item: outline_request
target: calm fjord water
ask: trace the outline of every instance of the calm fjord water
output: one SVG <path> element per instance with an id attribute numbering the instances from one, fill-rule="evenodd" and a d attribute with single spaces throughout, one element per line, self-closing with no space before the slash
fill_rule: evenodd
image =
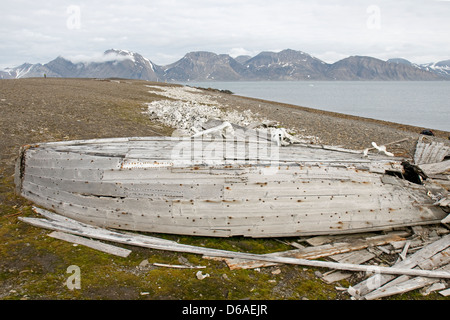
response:
<path id="1" fill-rule="evenodd" d="M 238 95 L 291 104 L 323 110 L 400 123 L 440 130 L 450 131 L 450 81 L 321 81 L 283 81 L 251 82 L 190 82 L 182 84 L 197 87 L 223 89 L 229 90 Z"/>

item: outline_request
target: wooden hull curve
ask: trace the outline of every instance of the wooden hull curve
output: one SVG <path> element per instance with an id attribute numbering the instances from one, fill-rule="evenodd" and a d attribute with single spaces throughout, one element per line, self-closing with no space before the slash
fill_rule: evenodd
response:
<path id="1" fill-rule="evenodd" d="M 24 147 L 17 163 L 16 182 L 18 193 L 38 205 L 79 221 L 103 227 L 137 231 L 174 234 L 223 237 L 237 236 L 254 237 L 281 237 L 364 232 L 439 222 L 446 215 L 441 208 L 434 206 L 424 187 L 385 173 L 401 171 L 400 161 L 376 156 L 365 157 L 361 154 L 343 150 L 305 145 L 277 147 L 269 142 L 253 141 L 201 140 L 161 137 L 86 140 L 48 143 Z"/>

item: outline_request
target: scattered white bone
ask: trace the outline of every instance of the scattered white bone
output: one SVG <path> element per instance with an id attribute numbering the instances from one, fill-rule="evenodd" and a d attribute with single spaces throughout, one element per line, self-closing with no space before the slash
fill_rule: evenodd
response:
<path id="1" fill-rule="evenodd" d="M 394 154 L 389 152 L 386 150 L 386 146 L 382 145 L 383 146 L 379 146 L 374 142 L 372 142 L 372 146 L 380 152 L 381 152 L 387 155 L 388 156 L 389 156 L 393 157 L 394 155 Z M 366 151 L 364 151 L 365 156 L 366 155 Z"/>
<path id="2" fill-rule="evenodd" d="M 156 90 L 149 91 L 150 93 L 160 95 L 169 98 L 182 101 L 189 102 L 193 102 L 212 105 L 218 105 L 219 103 L 215 100 L 213 100 L 211 95 L 205 95 L 204 91 L 195 88 L 189 87 L 184 87 L 162 86 L 154 86 L 146 85 L 146 87 L 151 88 L 158 89 Z"/>
<path id="3" fill-rule="evenodd" d="M 203 124 L 212 119 L 218 119 L 225 122 L 248 128 L 256 128 L 261 126 L 272 136 L 272 140 L 276 141 L 281 145 L 287 145 L 293 143 L 318 143 L 319 141 L 317 137 L 298 135 L 295 136 L 288 133 L 285 128 L 267 127 L 268 124 L 274 125 L 274 122 L 269 120 L 261 120 L 259 115 L 252 113 L 249 109 L 242 112 L 234 110 L 223 111 L 219 107 L 215 106 L 200 104 L 194 101 L 189 102 L 181 101 L 161 100 L 148 103 L 148 111 L 143 113 L 149 114 L 151 118 L 177 130 L 175 134 L 179 136 L 190 136 L 198 134 L 203 135 L 206 133 L 201 134 L 199 128 L 202 128 Z M 227 134 L 233 133 L 227 125 L 228 129 Z"/>
<path id="4" fill-rule="evenodd" d="M 198 132 L 192 136 L 193 138 L 198 137 L 216 132 L 220 132 L 222 135 L 223 136 L 233 136 L 234 132 L 234 130 L 232 126 L 229 122 L 223 122 L 222 124 L 216 127 L 211 128 L 200 132 Z"/>
<path id="5" fill-rule="evenodd" d="M 210 276 L 207 272 L 207 274 L 203 274 L 202 271 L 198 271 L 196 274 L 197 279 L 202 280 Z"/>

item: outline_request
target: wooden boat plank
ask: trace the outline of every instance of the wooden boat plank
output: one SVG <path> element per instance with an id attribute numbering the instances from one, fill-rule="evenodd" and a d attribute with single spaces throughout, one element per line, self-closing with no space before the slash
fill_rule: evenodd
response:
<path id="1" fill-rule="evenodd" d="M 153 232 L 174 234 L 197 235 L 207 235 L 212 233 L 216 236 L 230 236 L 229 230 L 217 228 L 213 231 L 208 227 L 193 225 L 171 223 L 166 225 L 160 224 L 156 217 L 153 213 L 147 216 L 135 213 L 134 214 L 122 212 L 118 212 L 113 210 L 96 209 L 71 203 L 61 202 L 51 199 L 54 208 L 62 212 L 67 216 L 82 222 L 88 223 L 104 227 L 128 230 Z"/>
<path id="2" fill-rule="evenodd" d="M 78 201 L 80 207 L 87 208 L 89 205 L 94 207 L 100 204 L 100 201 L 106 201 L 112 210 L 120 210 L 130 208 L 129 201 L 122 200 L 115 203 L 107 199 L 95 199 L 95 201 L 92 199 L 78 198 L 74 196 L 64 195 L 64 203 L 69 203 L 72 208 L 76 206 Z M 277 225 L 270 221 L 269 217 L 264 217 L 266 218 L 260 220 L 266 220 L 266 224 L 270 222 L 266 227 L 255 227 L 252 220 L 250 225 L 252 230 L 256 230 L 253 232 L 260 232 L 268 234 L 272 232 L 277 232 L 277 234 L 292 235 L 301 233 L 297 229 L 293 230 L 290 228 L 286 228 L 286 222 L 284 221 Z M 307 230 L 312 230 L 309 228 L 314 227 L 316 230 L 321 223 L 325 220 L 321 217 L 310 222 L 303 220 L 302 226 Z M 362 227 L 367 229 L 368 221 L 351 221 L 352 227 L 349 222 L 348 228 L 357 229 Z M 192 224 L 191 229 L 203 226 L 198 224 L 201 220 L 198 214 L 200 210 L 196 209 L 195 211 L 197 215 L 191 215 L 192 219 L 195 219 L 196 216 L 198 220 L 197 220 L 196 224 Z M 204 215 L 205 217 L 208 213 L 214 215 L 218 216 L 214 209 L 211 205 L 206 206 Z M 333 232 L 333 230 L 330 231 L 330 225 L 331 223 L 327 222 L 322 232 Z M 119 224 L 123 225 L 127 222 L 129 227 L 130 225 L 131 219 L 129 219 L 129 212 L 126 220 L 124 221 L 120 221 Z M 341 226 L 347 227 L 344 222 L 340 223 L 335 223 L 335 229 L 343 228 Z M 189 212 L 184 211 L 183 216 L 181 221 L 184 221 L 186 215 L 186 221 L 189 221 Z M 48 196 L 56 197 L 55 192 L 48 191 Z M 124 215 L 124 213 L 115 213 L 114 211 L 110 211 L 112 215 L 117 214 Z M 223 212 L 223 207 L 221 204 L 219 207 L 219 212 Z M 173 212 L 177 212 L 176 204 L 174 204 Z M 39 191 L 40 194 L 45 194 L 41 187 Z M 230 223 L 224 226 L 230 229 Z M 248 225 L 246 226 L 240 228 L 249 229 Z M 394 225 L 394 221 L 392 219 L 390 225 Z M 94 215 L 99 213 L 97 211 L 93 211 Z M 147 222 L 148 216 L 144 214 L 145 218 Z M 188 228 L 184 234 L 189 233 Z M 58 196 L 61 197 L 61 192 L 59 192 Z M 237 223 L 237 227 L 239 228 L 240 223 Z M 154 216 L 154 211 L 150 213 Z M 234 221 L 238 221 L 235 216 Z M 111 216 L 107 219 L 112 220 Z M 152 205 L 158 203 L 156 202 L 152 203 Z M 187 228 L 189 226 L 183 225 Z M 155 220 L 154 218 L 149 220 Z M 210 226 L 207 224 L 208 228 Z M 364 220 L 364 217 L 361 218 Z M 143 223 L 144 221 L 139 222 Z M 57 202 L 56 200 L 53 202 Z M 118 206 L 114 205 L 117 204 Z M 162 223 L 158 222 L 160 224 Z"/>
<path id="3" fill-rule="evenodd" d="M 122 164 L 122 159 L 115 158 L 97 157 L 85 157 L 81 156 L 77 159 L 60 159 L 51 161 L 47 159 L 45 160 L 31 158 L 26 163 L 27 167 L 40 168 L 55 168 L 74 169 L 90 169 L 92 170 L 108 168 L 115 169 L 120 169 Z"/>
<path id="4" fill-rule="evenodd" d="M 390 193 L 390 188 L 384 188 L 381 184 L 377 185 L 346 181 L 321 180 L 313 181 L 309 181 L 301 180 L 304 182 L 292 181 L 293 182 L 279 181 L 250 182 L 242 183 L 228 183 L 224 185 L 224 199 L 229 200 L 234 199 L 257 198 L 269 198 L 294 197 L 301 199 L 305 196 L 327 196 L 331 197 L 338 196 L 354 195 L 358 194 L 362 196 L 367 195 L 379 196 Z"/>
<path id="5" fill-rule="evenodd" d="M 101 152 L 110 148 L 131 148 L 130 152 L 134 152 L 132 148 L 136 148 L 136 153 L 141 149 L 148 152 L 142 156 L 148 157 L 149 151 L 165 149 L 169 150 L 176 147 L 180 149 L 180 144 L 186 144 L 190 150 L 198 145 L 202 151 L 217 148 L 213 146 L 230 146 L 229 149 L 233 151 L 243 150 L 246 152 L 253 149 L 242 148 L 242 145 L 256 146 L 263 154 L 267 154 L 267 145 L 260 142 L 253 144 L 247 142 L 231 143 L 227 141 L 223 142 L 211 141 L 201 141 L 200 143 L 190 140 L 186 141 L 174 139 L 160 139 L 161 143 L 156 141 L 157 140 L 140 142 L 141 144 L 134 144 L 128 139 L 115 141 L 113 138 L 109 144 L 103 144 L 109 140 L 101 141 L 88 141 L 77 144 L 59 143 L 61 144 L 43 144 L 44 147 L 54 146 L 53 148 L 59 147 L 58 151 L 85 152 L 91 152 L 96 149 Z M 331 155 L 343 160 L 349 159 L 356 162 L 368 162 L 381 157 L 377 157 L 371 156 L 371 159 L 364 159 L 361 154 L 357 156 L 348 152 L 339 152 L 335 150 L 328 150 L 324 148 L 315 148 L 306 145 L 298 146 L 295 145 L 290 147 L 276 148 L 276 153 L 282 155 L 298 157 L 298 155 L 304 157 L 320 159 L 324 160 L 329 159 Z M 118 145 L 111 146 L 112 143 L 116 143 Z"/>
<path id="6" fill-rule="evenodd" d="M 140 214 L 127 214 L 113 210 L 101 210 L 87 207 L 87 206 L 47 199 L 43 202 L 38 198 L 32 199 L 39 204 L 44 202 L 46 206 L 51 206 L 57 208 L 65 214 L 76 219 L 104 226 L 139 231 L 149 231 L 193 235 L 225 236 L 242 235 L 254 237 L 291 236 L 318 234 L 338 234 L 343 232 L 341 228 L 351 228 L 345 233 L 352 232 L 362 232 L 372 230 L 383 230 L 395 227 L 404 226 L 404 221 L 397 224 L 391 222 L 386 225 L 375 226 L 368 224 L 365 220 L 358 223 L 352 222 L 347 226 L 346 223 L 341 223 L 334 228 L 330 227 L 330 223 L 323 219 L 314 221 L 310 224 L 304 224 L 304 229 L 300 229 L 292 228 L 293 224 L 286 224 L 261 226 L 250 225 L 230 227 L 229 225 L 222 227 L 215 225 L 211 228 L 209 225 L 203 226 L 196 223 L 191 225 L 184 223 L 166 225 L 154 222 L 155 218 L 154 212 L 149 212 L 150 215 Z M 99 212 L 106 212 L 101 219 Z M 184 222 L 184 216 L 179 220 Z M 125 207 L 130 207 L 128 202 Z M 310 228 L 315 228 L 312 233 Z"/>
<path id="7" fill-rule="evenodd" d="M 259 206 L 265 206 L 269 208 L 276 206 L 277 210 L 281 210 L 285 207 L 289 210 L 296 208 L 310 211 L 311 212 L 323 210 L 322 206 L 325 205 L 325 208 L 330 207 L 330 201 L 333 201 L 332 205 L 334 209 L 339 210 L 340 207 L 348 209 L 345 212 L 351 212 L 352 208 L 347 206 L 349 202 L 348 197 L 336 195 L 319 196 L 313 195 L 303 195 L 300 197 L 292 198 L 289 204 L 289 198 L 276 198 L 272 199 L 265 197 L 263 198 L 259 198 Z M 401 200 L 400 198 L 395 198 L 395 192 L 391 192 L 383 197 L 371 197 L 369 194 L 366 200 L 361 194 L 355 195 L 355 200 L 357 199 L 364 204 L 360 204 L 355 202 L 360 211 L 364 210 L 364 206 L 367 206 L 367 210 L 371 210 L 375 212 L 377 208 L 385 208 L 394 211 L 404 206 L 411 210 L 410 199 Z M 242 201 L 240 202 L 235 201 L 225 204 L 228 206 L 234 206 L 237 202 L 239 205 L 238 212 L 247 212 L 246 203 Z M 222 190 L 220 185 L 215 185 L 216 189 L 219 195 Z M 70 197 L 74 197 L 63 191 L 57 191 L 61 194 Z M 85 199 L 96 198 L 100 198 L 93 195 L 90 198 L 88 193 Z M 250 206 L 250 210 L 255 210 L 253 202 Z M 201 205 L 202 203 L 196 200 L 197 205 Z M 109 195 L 109 201 L 113 201 Z M 210 199 L 217 199 L 217 197 L 213 197 Z M 228 200 L 225 196 L 223 200 Z M 227 192 L 226 186 L 224 192 Z M 187 201 L 188 204 L 193 202 Z"/>
<path id="8" fill-rule="evenodd" d="M 89 181 L 90 180 L 97 180 L 97 181 L 101 179 L 103 174 L 102 170 L 98 169 L 84 169 L 66 170 L 63 168 L 47 168 L 27 167 L 25 173 L 26 174 L 32 174 L 32 175 L 45 177 L 59 179 L 57 178 L 64 179 L 85 180 Z"/>
<path id="9" fill-rule="evenodd" d="M 399 261 L 392 267 L 405 268 L 409 268 L 411 269 L 415 267 L 420 263 L 430 258 L 436 254 L 450 246 L 450 235 L 446 235 L 439 240 L 432 243 L 424 247 L 418 251 L 409 256 L 404 260 Z M 381 287 L 395 278 L 395 276 L 389 275 L 376 275 L 378 276 L 373 276 L 359 283 L 349 290 L 349 293 L 354 296 L 365 296 Z"/>
<path id="10" fill-rule="evenodd" d="M 430 284 L 434 281 L 439 281 L 439 279 L 435 279 L 429 282 L 430 279 L 420 277 L 412 278 L 408 276 L 401 276 L 374 291 L 371 292 L 364 296 L 364 299 L 369 300 L 379 299 L 380 298 L 390 296 L 390 295 L 402 293 L 417 289 Z M 450 266 L 449 262 L 450 250 L 446 249 L 428 259 L 424 260 L 420 266 L 415 269 L 430 270 L 446 270 L 450 271 Z"/>
<path id="11" fill-rule="evenodd" d="M 198 183 L 208 181 L 214 182 L 212 181 L 224 182 L 226 178 L 232 176 L 239 177 L 239 174 L 219 175 L 210 174 L 209 170 L 202 171 L 200 166 L 196 171 L 195 169 L 178 172 L 183 174 L 176 174 L 169 169 L 171 168 L 158 167 L 160 168 L 140 168 L 117 170 L 104 170 L 102 177 L 102 181 L 146 181 L 151 180 L 159 181 L 157 180 L 180 181 L 192 181 L 192 183 Z"/>
<path id="12" fill-rule="evenodd" d="M 327 244 L 319 246 L 285 251 L 268 254 L 270 256 L 280 256 L 307 259 L 317 259 L 326 257 L 330 257 L 334 260 L 343 263 L 361 263 L 374 257 L 374 255 L 366 251 L 358 255 L 359 252 L 368 247 L 386 244 L 395 241 L 399 241 L 404 239 L 396 235 L 388 235 L 390 234 L 370 239 L 363 239 L 351 242 L 351 243 L 342 242 L 331 244 Z M 234 258 L 236 259 L 224 259 L 231 270 L 242 269 L 251 269 L 261 267 L 265 267 L 278 264 L 254 260 L 252 261 Z"/>
<path id="13" fill-rule="evenodd" d="M 80 197 L 75 197 L 72 195 L 66 194 L 63 192 L 57 191 L 57 193 L 56 193 L 59 197 L 62 193 L 65 196 L 64 201 L 73 202 L 79 201 L 80 203 L 85 204 L 86 204 L 86 200 L 93 201 L 94 201 L 93 206 L 98 205 L 99 205 L 98 200 L 100 199 L 90 199 L 93 197 L 84 197 L 80 199 Z M 245 206 L 240 205 L 238 208 L 234 209 L 231 210 L 234 211 L 238 210 L 238 212 L 247 212 Z M 109 199 L 104 199 L 108 204 L 112 203 L 116 206 L 118 202 L 124 202 L 124 200 L 119 201 L 119 200 L 114 201 L 108 198 Z M 249 207 L 250 212 L 255 212 L 255 206 L 253 203 L 250 208 Z M 207 212 L 205 213 L 211 213 L 211 204 L 206 207 Z M 280 210 L 280 201 L 277 202 L 277 208 L 279 212 Z M 55 193 L 56 191 L 54 191 L 48 195 L 56 197 Z M 317 198 L 318 204 L 323 203 L 322 199 Z M 40 188 L 38 192 L 43 192 L 44 189 Z M 317 206 L 313 206 L 309 209 L 311 210 L 313 208 L 317 208 Z M 225 210 L 223 207 L 219 210 L 223 212 Z M 288 207 L 288 210 L 292 210 L 292 207 Z M 127 205 L 123 208 L 128 208 L 129 206 Z M 258 208 L 256 211 L 263 210 Z M 231 204 L 227 204 L 228 207 Z M 198 209 L 197 212 L 199 211 Z"/>
<path id="14" fill-rule="evenodd" d="M 81 245 L 97 250 L 110 254 L 122 257 L 128 257 L 132 251 L 127 249 L 100 242 L 100 241 L 88 239 L 79 236 L 57 231 L 55 231 L 47 235 L 53 238 Z"/>
<path id="15" fill-rule="evenodd" d="M 29 173 L 30 174 L 37 176 L 52 178 L 59 179 L 57 178 L 63 179 L 86 180 L 100 180 L 103 174 L 101 170 L 97 169 L 86 169 L 66 170 L 62 168 L 39 168 L 27 167 L 25 174 Z"/>
<path id="16" fill-rule="evenodd" d="M 447 172 L 450 172 L 450 160 L 446 160 L 438 163 L 434 163 L 426 164 L 419 165 L 420 168 L 429 176 L 440 174 Z"/>
<path id="17" fill-rule="evenodd" d="M 245 167 L 245 166 L 217 169 L 199 165 L 188 168 L 176 168 L 166 167 L 150 168 L 132 168 L 120 170 L 113 170 L 107 169 L 103 174 L 103 181 L 118 181 L 127 180 L 154 179 L 163 179 L 178 178 L 177 176 L 182 173 L 186 179 L 197 179 L 203 176 L 209 179 L 214 179 L 218 176 L 244 176 L 251 181 L 252 179 L 256 182 L 262 181 L 263 182 L 272 180 L 281 181 L 288 181 L 304 179 L 309 179 L 340 180 L 351 179 L 355 181 L 362 181 L 366 182 L 375 181 L 380 182 L 380 176 L 378 175 L 362 172 L 355 172 L 355 170 L 349 169 L 328 168 L 328 170 L 321 169 L 317 167 L 303 168 L 293 166 L 279 167 L 278 166 L 272 167 L 257 166 Z"/>
<path id="18" fill-rule="evenodd" d="M 162 198 L 166 199 L 183 198 L 201 199 L 220 198 L 223 196 L 223 185 L 219 184 L 194 184 L 189 180 L 179 183 L 170 181 L 158 183 L 128 183 L 124 182 L 120 183 L 96 181 L 57 180 L 50 178 L 27 175 L 26 181 L 54 189 L 59 189 L 63 188 L 67 192 L 83 194 L 83 195 L 119 197 L 144 198 Z"/>
<path id="19" fill-rule="evenodd" d="M 74 160 L 79 159 L 80 155 L 80 153 L 66 152 L 60 152 L 52 150 L 46 149 L 37 148 L 35 149 L 31 149 L 27 150 L 25 157 L 26 161 L 30 159 L 54 161 L 60 159 L 68 159 L 68 160 L 72 159 Z"/>
<path id="20" fill-rule="evenodd" d="M 24 191 L 29 191 L 35 194 L 42 195 L 43 198 L 50 198 L 57 202 L 59 201 L 75 205 L 79 205 L 83 207 L 91 207 L 99 210 L 102 209 L 120 212 L 150 212 L 153 214 L 156 212 L 170 212 L 171 204 L 170 200 L 157 200 L 134 198 L 124 198 L 126 199 L 109 197 L 84 196 L 80 194 L 74 194 L 67 192 L 33 184 L 34 183 L 28 183 Z"/>
<path id="21" fill-rule="evenodd" d="M 159 226 L 152 223 L 155 221 L 144 219 L 135 219 L 137 220 L 130 219 L 130 215 L 123 212 L 118 212 L 115 210 L 98 209 L 77 204 L 65 202 L 48 197 L 43 198 L 26 190 L 31 200 L 32 198 L 37 204 L 44 203 L 48 206 L 50 204 L 52 208 L 70 218 L 83 222 L 103 227 L 110 227 L 128 230 L 140 231 L 153 230 L 153 228 L 156 232 Z M 185 230 L 191 234 L 192 234 L 192 230 Z"/>
<path id="22" fill-rule="evenodd" d="M 424 137 L 422 135 L 417 142 L 415 153 L 414 156 L 414 161 L 416 165 L 435 163 L 441 162 L 450 152 L 450 147 L 445 145 L 444 143 L 438 142 L 433 141 L 429 143 L 424 141 Z"/>
<path id="23" fill-rule="evenodd" d="M 25 183 L 29 182 L 46 187 L 54 189 L 59 189 L 63 187 L 65 191 L 73 193 L 85 194 L 100 195 L 120 196 L 124 196 L 123 185 L 120 183 L 106 183 L 99 181 L 66 180 L 45 177 L 35 176 L 30 174 L 26 174 Z"/>

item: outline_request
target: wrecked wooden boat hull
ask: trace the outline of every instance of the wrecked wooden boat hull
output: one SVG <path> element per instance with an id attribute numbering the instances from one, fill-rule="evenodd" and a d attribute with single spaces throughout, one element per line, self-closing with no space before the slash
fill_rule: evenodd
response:
<path id="1" fill-rule="evenodd" d="M 434 202 L 425 186 L 411 183 L 395 176 L 402 173 L 401 160 L 376 155 L 367 156 L 347 150 L 309 145 L 294 145 L 279 147 L 268 141 L 204 139 L 191 139 L 168 137 L 149 137 L 145 138 L 122 138 L 44 143 L 23 148 L 16 167 L 16 187 L 20 194 L 38 205 L 79 221 L 103 227 L 146 232 L 221 237 L 239 236 L 254 237 L 279 237 L 348 233 L 391 229 L 397 227 L 437 223 L 447 215 Z"/>

